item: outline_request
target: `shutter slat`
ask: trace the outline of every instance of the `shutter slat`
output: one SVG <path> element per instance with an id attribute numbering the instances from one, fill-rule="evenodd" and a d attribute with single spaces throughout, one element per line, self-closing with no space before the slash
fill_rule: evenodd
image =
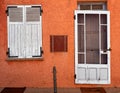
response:
<path id="1" fill-rule="evenodd" d="M 40 25 L 36 25 L 37 31 L 37 43 L 36 41 L 37 45 L 36 48 L 37 46 L 37 55 L 41 55 L 40 48 L 41 47 L 43 46 L 40 46 L 41 39 L 39 38 L 41 37 L 40 34 L 40 29 L 39 31 Z"/>
<path id="2" fill-rule="evenodd" d="M 14 45 L 15 55 L 19 56 L 18 55 L 18 27 L 17 29 L 18 25 L 14 25 Z"/>
<path id="3" fill-rule="evenodd" d="M 33 55 L 36 55 L 36 45 L 37 47 L 36 42 L 36 30 L 35 25 L 32 25 L 32 41 L 33 51 Z"/>
<path id="4" fill-rule="evenodd" d="M 32 41 L 31 43 L 32 38 L 31 27 L 31 25 L 27 24 L 26 27 L 26 42 L 27 40 L 26 45 L 26 57 L 29 57 L 27 58 L 32 57 Z"/>
<path id="5" fill-rule="evenodd" d="M 21 46 L 20 45 L 21 49 L 21 57 L 24 58 L 26 54 L 25 53 L 26 45 L 25 47 L 26 41 L 26 37 L 25 28 L 21 28 L 24 30 L 21 30 L 21 40 L 20 44 Z"/>

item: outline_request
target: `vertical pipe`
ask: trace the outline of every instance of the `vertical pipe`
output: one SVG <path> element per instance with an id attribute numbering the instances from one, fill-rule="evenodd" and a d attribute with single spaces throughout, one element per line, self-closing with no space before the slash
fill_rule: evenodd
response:
<path id="1" fill-rule="evenodd" d="M 54 89 L 54 93 L 57 93 L 57 84 L 56 71 L 56 67 L 54 65 L 53 70 L 53 83 Z"/>

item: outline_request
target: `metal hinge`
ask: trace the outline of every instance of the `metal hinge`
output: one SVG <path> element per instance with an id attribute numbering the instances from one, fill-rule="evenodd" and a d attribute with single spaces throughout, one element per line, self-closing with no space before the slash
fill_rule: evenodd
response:
<path id="1" fill-rule="evenodd" d="M 6 53 L 8 56 L 9 57 L 19 57 L 17 56 L 10 56 L 10 49 L 9 47 Z"/>
<path id="2" fill-rule="evenodd" d="M 40 15 L 42 15 L 43 11 L 41 6 L 32 6 L 32 8 L 40 8 Z"/>
<path id="3" fill-rule="evenodd" d="M 8 17 L 9 15 L 9 8 L 17 8 L 17 6 L 8 6 L 6 11 L 5 11 L 7 15 Z"/>
<path id="4" fill-rule="evenodd" d="M 76 15 L 74 15 L 74 21 L 76 19 Z"/>
<path id="5" fill-rule="evenodd" d="M 42 57 L 43 52 L 44 53 L 42 49 L 42 47 L 40 47 L 40 55 L 34 55 L 31 57 Z"/>
<path id="6" fill-rule="evenodd" d="M 76 79 L 76 73 L 74 76 L 74 79 Z"/>

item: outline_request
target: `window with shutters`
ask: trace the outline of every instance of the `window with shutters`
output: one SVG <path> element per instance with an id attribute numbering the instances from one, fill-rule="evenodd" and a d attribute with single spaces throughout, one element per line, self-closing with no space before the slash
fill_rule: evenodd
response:
<path id="1" fill-rule="evenodd" d="M 37 58 L 42 57 L 42 52 L 43 54 L 42 47 L 42 28 L 41 24 L 42 22 L 41 15 L 42 11 L 41 6 L 31 6 L 27 5 L 23 6 L 22 5 L 20 6 L 8 6 L 7 9 L 7 18 L 8 34 L 8 49 L 7 53 L 8 57 L 13 58 Z"/>

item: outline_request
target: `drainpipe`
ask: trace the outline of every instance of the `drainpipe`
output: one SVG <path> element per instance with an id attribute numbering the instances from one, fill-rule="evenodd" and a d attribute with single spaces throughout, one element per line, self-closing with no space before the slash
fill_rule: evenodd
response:
<path id="1" fill-rule="evenodd" d="M 53 70 L 53 80 L 54 84 L 53 82 L 54 89 L 54 93 L 57 93 L 57 84 L 56 71 L 56 67 L 54 65 Z"/>

